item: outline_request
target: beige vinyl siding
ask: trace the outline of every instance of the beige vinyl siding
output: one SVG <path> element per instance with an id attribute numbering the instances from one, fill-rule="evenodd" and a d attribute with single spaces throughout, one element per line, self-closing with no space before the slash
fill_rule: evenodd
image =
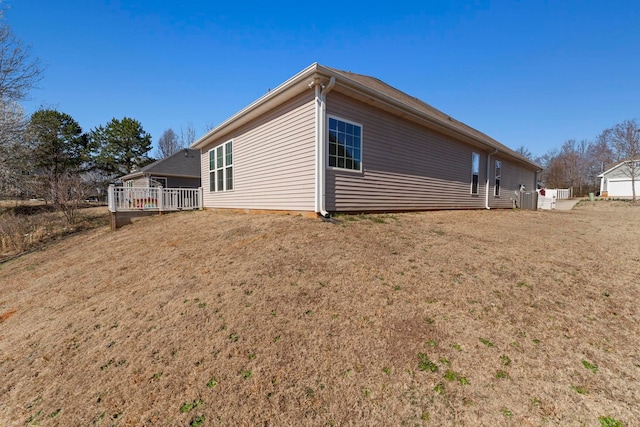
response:
<path id="1" fill-rule="evenodd" d="M 606 174 L 606 178 L 609 179 L 621 179 L 630 180 L 631 171 L 629 165 L 626 163 L 612 170 Z M 635 173 L 638 174 L 638 172 Z"/>
<path id="2" fill-rule="evenodd" d="M 535 172 L 529 169 L 524 168 L 517 163 L 503 158 L 498 157 L 497 159 L 502 161 L 502 168 L 501 189 L 499 197 L 494 196 L 495 175 L 495 163 L 496 157 L 491 157 L 490 180 L 490 188 L 489 205 L 493 208 L 509 208 L 513 207 L 513 202 L 516 191 L 519 191 L 520 185 L 525 185 L 527 191 L 536 191 Z"/>
<path id="3" fill-rule="evenodd" d="M 383 211 L 432 209 L 483 208 L 485 204 L 485 190 L 487 153 L 422 126 L 347 97 L 337 92 L 331 92 L 328 97 L 327 108 L 330 115 L 363 124 L 362 159 L 363 173 L 329 169 L 327 173 L 327 210 L 332 211 Z M 471 195 L 471 165 L 473 152 L 480 154 L 479 182 L 478 195 Z"/>
<path id="4" fill-rule="evenodd" d="M 315 207 L 315 120 L 314 93 L 310 90 L 239 129 L 235 132 L 220 138 L 203 148 L 201 168 L 204 206 L 210 208 L 230 208 L 313 211 Z M 234 187 L 232 191 L 216 192 L 209 192 L 209 160 L 208 153 L 211 148 L 233 139 L 233 171 Z"/>
<path id="5" fill-rule="evenodd" d="M 149 179 L 150 178 L 142 176 L 144 177 L 140 177 L 130 180 L 133 181 L 132 187 L 148 187 L 149 185 Z"/>

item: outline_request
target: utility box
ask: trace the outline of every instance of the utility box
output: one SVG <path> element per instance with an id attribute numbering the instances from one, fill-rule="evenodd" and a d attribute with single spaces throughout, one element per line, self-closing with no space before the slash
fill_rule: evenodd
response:
<path id="1" fill-rule="evenodd" d="M 532 192 L 520 192 L 519 197 L 520 205 L 520 209 L 525 210 L 537 210 L 538 206 L 538 193 L 534 191 Z"/>

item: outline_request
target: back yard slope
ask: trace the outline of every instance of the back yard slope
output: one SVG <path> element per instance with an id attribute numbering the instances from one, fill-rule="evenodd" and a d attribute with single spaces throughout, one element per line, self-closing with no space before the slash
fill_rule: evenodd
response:
<path id="1" fill-rule="evenodd" d="M 466 211 L 344 217 L 336 224 L 295 216 L 225 214 L 209 211 L 179 213 L 145 219 L 114 232 L 101 227 L 0 265 L 0 425 L 70 426 L 187 425 L 600 425 L 599 418 L 621 421 L 626 426 L 640 425 L 640 372 L 639 335 L 640 208 L 621 203 L 580 204 L 571 212 Z"/>

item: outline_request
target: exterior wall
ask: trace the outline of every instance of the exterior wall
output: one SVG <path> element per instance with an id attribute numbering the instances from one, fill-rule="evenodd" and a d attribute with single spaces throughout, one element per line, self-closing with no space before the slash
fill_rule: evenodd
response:
<path id="1" fill-rule="evenodd" d="M 196 188 L 200 187 L 201 180 L 197 178 L 173 177 L 165 177 L 167 180 L 167 188 Z"/>
<path id="2" fill-rule="evenodd" d="M 201 169 L 204 208 L 229 208 L 302 211 L 315 211 L 315 94 L 310 90 L 297 97 L 232 133 L 218 139 L 202 149 Z M 209 150 L 233 139 L 233 170 L 234 190 L 219 192 L 211 192 L 209 186 Z"/>
<path id="3" fill-rule="evenodd" d="M 174 177 L 169 177 L 161 175 L 152 175 L 149 177 L 144 176 L 137 178 L 133 179 L 133 187 L 149 187 L 151 182 L 155 178 L 165 178 L 167 181 L 167 188 L 196 188 L 200 187 L 200 179 L 196 178 Z"/>
<path id="4" fill-rule="evenodd" d="M 492 156 L 490 160 L 490 181 L 489 206 L 492 208 L 512 208 L 514 199 L 516 198 L 516 192 L 519 192 L 520 185 L 524 185 L 527 192 L 531 192 L 536 191 L 535 172 L 529 169 L 525 169 L 513 160 Z M 500 195 L 495 197 L 495 159 L 502 161 L 502 165 L 500 189 Z"/>
<path id="5" fill-rule="evenodd" d="M 601 192 L 606 192 L 606 196 L 611 197 L 616 197 L 631 198 L 633 194 L 632 181 L 630 177 L 629 167 L 625 165 L 621 166 L 609 171 L 602 179 L 601 184 L 602 185 Z M 635 191 L 638 196 L 640 193 L 640 179 L 636 178 L 635 183 Z"/>
<path id="6" fill-rule="evenodd" d="M 625 165 L 621 165 L 621 166 L 611 170 L 607 173 L 606 174 L 606 178 L 609 179 L 624 179 L 629 180 L 630 178 L 630 169 L 629 167 Z"/>
<path id="7" fill-rule="evenodd" d="M 148 187 L 149 185 L 149 179 L 146 177 L 143 176 L 130 180 L 133 181 L 132 187 Z"/>
<path id="8" fill-rule="evenodd" d="M 327 106 L 328 114 L 362 124 L 362 173 L 330 168 L 327 172 L 326 202 L 328 211 L 378 211 L 485 208 L 485 193 L 487 152 L 388 113 L 347 97 L 337 92 L 332 92 L 328 94 Z M 489 198 L 490 206 L 501 207 L 512 207 L 509 191 L 512 195 L 516 185 L 525 184 L 528 189 L 535 190 L 535 172 L 521 169 L 505 160 L 502 165 L 501 198 L 493 197 L 493 157 L 490 171 L 491 183 Z M 480 154 L 479 183 L 478 195 L 471 195 L 471 165 L 473 152 Z"/>

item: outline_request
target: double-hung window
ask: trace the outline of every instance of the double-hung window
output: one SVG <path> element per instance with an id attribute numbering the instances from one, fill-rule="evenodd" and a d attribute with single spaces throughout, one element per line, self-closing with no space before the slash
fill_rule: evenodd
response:
<path id="1" fill-rule="evenodd" d="M 328 166 L 338 168 L 357 171 L 362 171 L 362 126 L 357 124 L 333 117 L 329 117 L 329 124 L 328 157 Z"/>
<path id="2" fill-rule="evenodd" d="M 233 141 L 229 141 L 214 148 L 209 151 L 209 187 L 211 192 L 219 192 L 233 190 Z"/>
<path id="3" fill-rule="evenodd" d="M 478 195 L 479 185 L 479 177 L 480 157 L 478 153 L 472 152 L 471 179 L 471 195 Z"/>
<path id="4" fill-rule="evenodd" d="M 501 178 L 501 161 L 496 159 L 495 164 L 495 177 L 494 196 L 497 196 L 496 197 L 500 196 Z"/>

